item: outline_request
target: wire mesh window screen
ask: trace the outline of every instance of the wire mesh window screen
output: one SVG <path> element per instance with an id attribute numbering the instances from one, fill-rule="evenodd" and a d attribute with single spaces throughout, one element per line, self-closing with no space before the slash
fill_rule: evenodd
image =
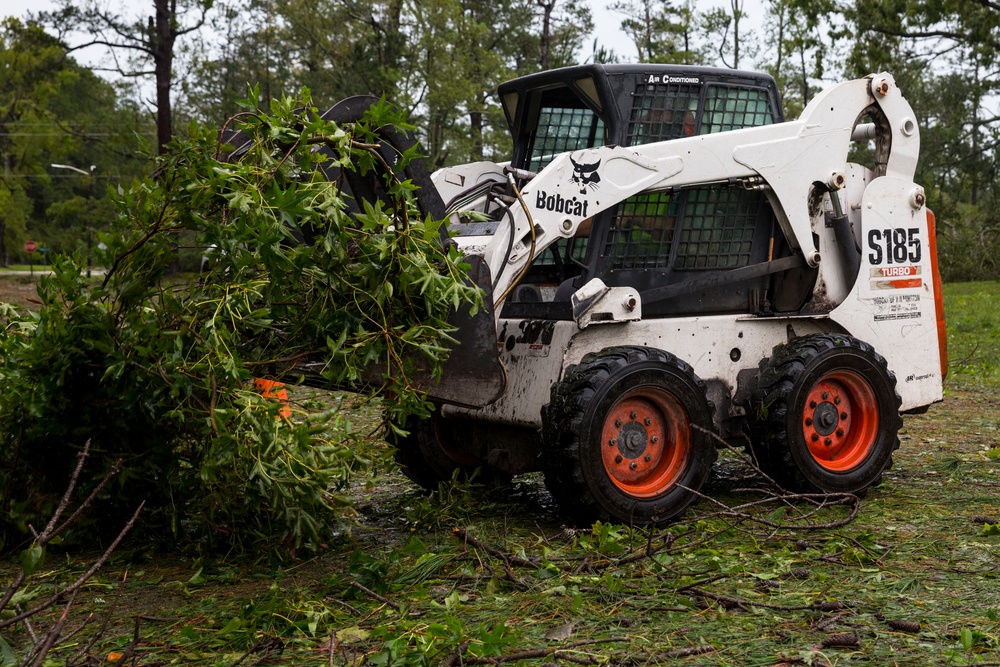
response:
<path id="1" fill-rule="evenodd" d="M 706 95 L 706 103 L 700 133 L 706 134 L 771 124 L 773 119 L 766 90 L 721 86 L 709 86 Z"/>
<path id="2" fill-rule="evenodd" d="M 668 193 L 653 193 L 632 196 L 621 205 L 609 231 L 603 255 L 611 258 L 611 269 L 616 270 L 668 267 L 677 214 L 676 196 Z"/>
<path id="3" fill-rule="evenodd" d="M 532 265 L 541 266 L 555 266 L 570 261 L 575 261 L 583 264 L 586 260 L 586 255 L 589 242 L 589 237 L 577 236 L 570 240 L 561 240 L 554 243 L 541 254 L 537 256 Z M 566 245 L 572 240 L 572 246 Z"/>
<path id="4" fill-rule="evenodd" d="M 738 189 L 708 187 L 686 190 L 687 201 L 684 210 L 684 223 L 679 235 L 674 269 L 725 269 L 745 266 L 750 263 L 752 243 L 762 205 L 766 205 L 763 193 Z"/>
<path id="5" fill-rule="evenodd" d="M 604 141 L 604 123 L 592 110 L 581 108 L 542 107 L 539 118 L 528 167 L 532 171 L 539 171 L 549 164 L 560 153 L 603 145 Z"/>
<path id="6" fill-rule="evenodd" d="M 633 97 L 633 105 L 630 117 L 628 137 L 628 145 L 637 145 L 690 136 L 694 133 L 700 86 L 684 84 L 639 84 Z"/>

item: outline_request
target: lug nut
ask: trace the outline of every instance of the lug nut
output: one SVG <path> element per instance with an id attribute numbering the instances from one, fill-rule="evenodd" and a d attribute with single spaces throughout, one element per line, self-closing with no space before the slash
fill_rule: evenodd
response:
<path id="1" fill-rule="evenodd" d="M 827 447 L 828 446 L 832 445 L 832 439 L 828 437 L 828 438 L 825 439 L 824 443 Z"/>
<path id="2" fill-rule="evenodd" d="M 637 467 L 637 463 L 633 461 L 629 465 L 630 470 L 636 470 L 638 466 Z"/>
<path id="3" fill-rule="evenodd" d="M 629 418 L 633 420 L 634 420 L 637 418 L 637 414 L 635 411 L 631 411 L 629 415 Z"/>
<path id="4" fill-rule="evenodd" d="M 609 446 L 611 446 L 613 447 L 617 445 L 617 439 L 613 438 L 612 437 L 609 441 Z"/>
<path id="5" fill-rule="evenodd" d="M 658 436 L 655 436 L 655 435 L 651 437 L 650 440 L 653 444 L 656 444 L 659 440 Z"/>
<path id="6" fill-rule="evenodd" d="M 615 457 L 615 463 L 617 464 L 621 464 L 623 460 L 622 456 L 620 455 L 619 455 Z"/>
<path id="7" fill-rule="evenodd" d="M 644 461 L 647 462 L 647 463 L 651 461 L 651 455 L 647 454 L 644 457 Z"/>
<path id="8" fill-rule="evenodd" d="M 622 428 L 620 427 L 624 424 L 623 423 L 620 419 L 616 419 L 614 423 L 616 428 Z"/>
<path id="9" fill-rule="evenodd" d="M 837 429 L 836 433 L 837 437 L 843 437 L 845 432 L 844 431 L 843 429 Z"/>
<path id="10" fill-rule="evenodd" d="M 842 399 L 840 396 L 836 396 L 838 397 L 835 397 L 834 402 L 836 405 L 840 405 L 842 401 Z"/>
<path id="11" fill-rule="evenodd" d="M 819 436 L 817 433 L 813 433 L 811 437 L 812 441 L 816 442 L 817 441 L 819 440 Z"/>
<path id="12" fill-rule="evenodd" d="M 643 421 L 646 426 L 650 426 L 652 424 L 652 420 L 648 417 L 646 417 Z"/>
<path id="13" fill-rule="evenodd" d="M 846 420 L 848 417 L 848 413 L 844 412 L 843 411 L 840 415 L 840 419 L 842 420 Z"/>
<path id="14" fill-rule="evenodd" d="M 810 401 L 809 406 L 810 408 L 815 409 L 817 406 L 817 402 L 815 401 Z"/>
<path id="15" fill-rule="evenodd" d="M 805 420 L 805 424 L 806 426 L 810 426 L 814 423 L 813 422 L 812 418 L 808 418 L 808 416 Z"/>
<path id="16" fill-rule="evenodd" d="M 829 393 L 827 392 L 823 392 L 821 396 L 823 400 L 827 400 L 829 397 Z"/>

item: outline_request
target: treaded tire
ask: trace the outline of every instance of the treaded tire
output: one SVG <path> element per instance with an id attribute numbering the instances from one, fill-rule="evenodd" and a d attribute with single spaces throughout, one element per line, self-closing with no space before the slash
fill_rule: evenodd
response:
<path id="1" fill-rule="evenodd" d="M 401 437 L 391 434 L 386 440 L 395 447 L 394 458 L 404 475 L 427 491 L 435 491 L 441 483 L 451 482 L 457 470 L 461 480 L 474 479 L 483 485 L 502 484 L 509 480 L 509 476 L 482 463 L 471 453 L 456 445 L 447 420 L 437 410 L 427 418 L 410 417 L 405 425 L 409 435 Z"/>
<path id="2" fill-rule="evenodd" d="M 706 387 L 688 364 L 659 349 L 629 346 L 608 348 L 585 356 L 578 365 L 569 368 L 563 380 L 552 386 L 550 404 L 543 408 L 543 468 L 546 485 L 568 519 L 584 527 L 598 520 L 641 525 L 665 523 L 681 514 L 696 499 L 716 457 L 716 447 L 709 432 L 714 432 L 713 407 L 707 398 Z"/>
<path id="3" fill-rule="evenodd" d="M 901 401 L 896 391 L 896 377 L 888 370 L 886 361 L 871 345 L 847 335 L 825 334 L 804 336 L 775 349 L 762 374 L 754 400 L 756 415 L 754 453 L 762 470 L 782 486 L 792 491 L 830 493 L 861 493 L 880 482 L 883 474 L 892 464 L 892 454 L 899 446 L 898 431 L 903 423 L 899 413 Z"/>
<path id="4" fill-rule="evenodd" d="M 471 460 L 457 461 L 440 445 L 442 418 L 436 410 L 429 418 L 410 417 L 406 424 L 407 436 L 394 436 L 389 438 L 389 442 L 395 447 L 394 458 L 404 474 L 414 482 L 427 491 L 435 491 L 440 483 L 450 481 L 456 470 L 461 469 L 464 474 L 471 475 L 475 468 Z"/>

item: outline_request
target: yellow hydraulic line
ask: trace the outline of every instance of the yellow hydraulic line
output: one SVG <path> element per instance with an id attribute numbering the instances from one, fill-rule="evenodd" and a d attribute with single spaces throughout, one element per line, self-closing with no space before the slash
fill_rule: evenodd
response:
<path id="1" fill-rule="evenodd" d="M 520 273 L 511 283 L 501 296 L 495 303 L 497 307 L 503 301 L 526 274 L 533 260 L 536 242 L 536 238 L 534 222 L 529 210 L 519 191 L 511 174 L 507 174 L 508 181 L 517 199 L 520 203 L 526 215 L 529 224 L 531 240 L 528 259 Z"/>

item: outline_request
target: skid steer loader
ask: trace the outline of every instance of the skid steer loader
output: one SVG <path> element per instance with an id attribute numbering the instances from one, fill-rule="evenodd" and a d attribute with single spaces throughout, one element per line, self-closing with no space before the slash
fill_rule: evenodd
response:
<path id="1" fill-rule="evenodd" d="M 498 91 L 515 146 L 509 163 L 478 162 L 439 170 L 431 176 L 420 204 L 432 215 L 450 216 L 450 242 L 462 249 L 489 306 L 474 316 L 455 313 L 459 341 L 440 381 L 425 384 L 438 407 L 431 417 L 410 422 L 408 436 L 396 439 L 397 459 L 410 479 L 431 490 L 459 469 L 503 477 L 541 470 L 552 495 L 569 519 L 586 525 L 597 519 L 642 524 L 667 522 L 697 498 L 721 443 L 750 444 L 760 468 L 786 488 L 817 492 L 861 492 L 879 481 L 897 447 L 902 413 L 920 412 L 941 398 L 947 363 L 933 214 L 927 208 L 923 189 L 913 181 L 920 136 L 914 113 L 888 73 L 834 85 L 815 97 L 796 121 L 784 122 L 775 82 L 767 75 L 721 69 L 654 65 L 588 65 L 538 73 L 503 84 Z M 351 119 L 371 100 L 354 98 L 331 110 L 333 119 Z"/>

